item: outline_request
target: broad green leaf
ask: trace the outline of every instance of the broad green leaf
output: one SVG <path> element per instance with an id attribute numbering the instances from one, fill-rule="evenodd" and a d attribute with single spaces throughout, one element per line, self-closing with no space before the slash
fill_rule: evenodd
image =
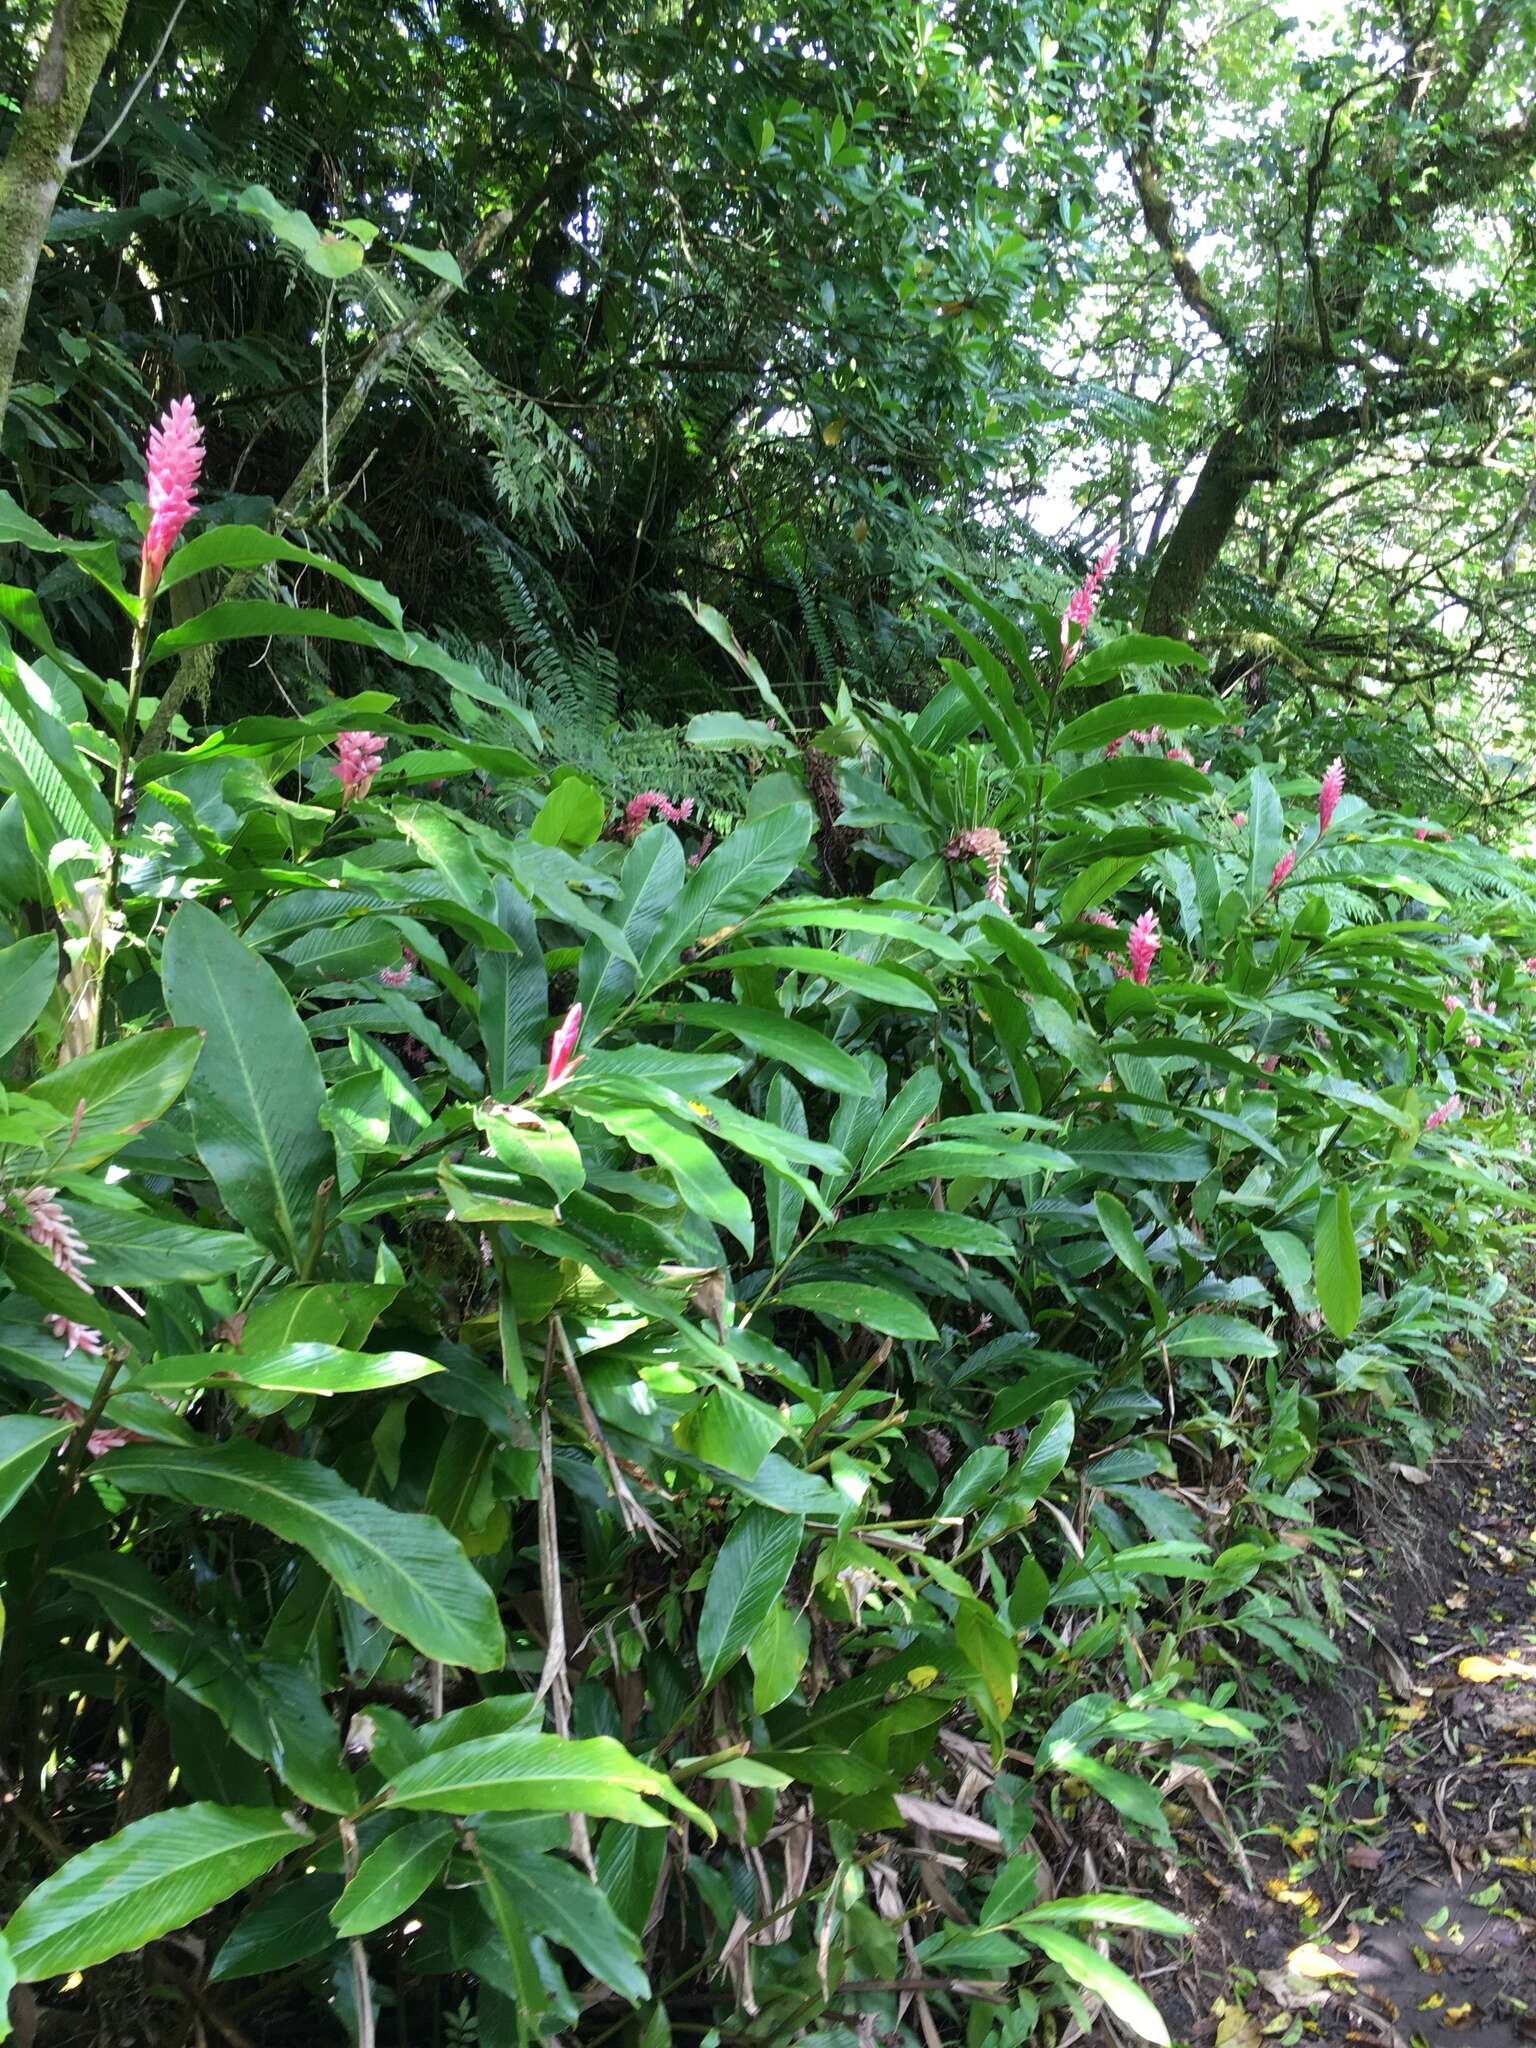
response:
<path id="1" fill-rule="evenodd" d="M 479 1026 L 486 1057 L 487 1080 L 493 1096 L 505 1098 L 519 1082 L 539 1069 L 545 1058 L 549 1007 L 548 981 L 533 915 L 526 898 L 504 877 L 494 882 L 495 920 L 515 945 L 516 951 L 480 951 L 477 955 L 477 978 L 480 1001 Z"/>
<path id="2" fill-rule="evenodd" d="M 1101 1999 L 1110 2012 L 1143 2039 L 1167 2048 L 1171 2037 L 1154 2004 L 1132 1979 L 1083 1940 L 1036 1921 L 1018 1930 L 1023 1938 L 1042 1951 L 1079 1988 Z"/>
<path id="3" fill-rule="evenodd" d="M 683 887 L 687 873 L 682 843 L 665 825 L 654 825 L 639 834 L 626 856 L 620 874 L 620 892 L 613 913 L 632 956 L 642 957 L 663 920 L 671 914 Z M 593 933 L 582 950 L 577 993 L 585 1008 L 584 1029 L 590 1038 L 600 1031 L 634 991 L 637 976 L 631 963 L 610 950 L 601 934 Z"/>
<path id="4" fill-rule="evenodd" d="M 247 1887 L 311 1837 L 293 1816 L 265 1808 L 227 1808 L 201 1803 L 164 1811 L 134 1823 L 72 1857 L 24 1899 L 4 1930 L 21 1982 L 31 1982 L 94 1966 L 186 1925 L 211 1907 Z"/>
<path id="5" fill-rule="evenodd" d="M 65 1148 L 49 1146 L 49 1165 L 79 1172 L 111 1157 L 168 1109 L 186 1087 L 203 1044 L 197 1030 L 180 1029 L 142 1032 L 75 1059 L 31 1083 L 25 1099 L 56 1110 L 68 1120 L 72 1134 Z M 20 1159 L 14 1153 L 6 1163 L 14 1170 Z"/>
<path id="6" fill-rule="evenodd" d="M 788 1698 L 793 1691 L 808 1660 L 810 1643 L 809 1623 L 804 1614 L 793 1612 L 783 1600 L 774 1601 L 758 1629 L 746 1645 L 746 1653 L 753 1675 L 753 1708 L 757 1714 L 765 1714 Z"/>
<path id="7" fill-rule="evenodd" d="M 554 1856 L 534 1853 L 503 1839 L 503 1823 L 489 1822 L 476 1829 L 476 1853 L 504 1887 L 522 1923 L 529 1930 L 571 1951 L 589 1974 L 634 2004 L 650 1996 L 639 1937 L 621 1920 L 601 1887 Z"/>
<path id="8" fill-rule="evenodd" d="M 1151 1900 L 1123 1894 L 1090 1894 L 1059 1898 L 1032 1906 L 1012 1920 L 1014 1925 L 1026 1930 L 1033 1925 L 1073 1924 L 1083 1922 L 1128 1927 L 1179 1938 L 1188 1936 L 1192 1930 L 1188 1920 Z"/>
<path id="9" fill-rule="evenodd" d="M 640 1762 L 611 1736 L 578 1740 L 532 1731 L 512 1731 L 451 1745 L 412 1764 L 398 1774 L 384 1797 L 394 1808 L 452 1813 L 579 1812 L 645 1826 L 665 1826 L 667 1817 L 646 1801 L 656 1800 L 684 1812 L 713 1838 L 713 1824 L 659 1772 Z"/>
<path id="10" fill-rule="evenodd" d="M 152 1363 L 134 1368 L 121 1383 L 124 1388 L 176 1396 L 200 1387 L 245 1387 L 284 1394 L 329 1396 L 391 1389 L 443 1371 L 442 1366 L 420 1355 L 399 1351 L 368 1355 L 321 1342 L 290 1343 L 273 1352 L 253 1357 L 237 1352 L 157 1357 Z"/>
<path id="11" fill-rule="evenodd" d="M 937 1007 L 933 992 L 916 970 L 869 962 L 855 955 L 810 946 L 769 945 L 711 957 L 708 964 L 712 969 L 736 971 L 769 967 L 830 980 L 847 989 L 857 998 L 891 1007 L 930 1012 Z"/>
<path id="12" fill-rule="evenodd" d="M 57 1421 L 44 1417 L 18 1414 L 0 1417 L 0 1519 L 4 1518 L 37 1476 L 53 1451 L 70 1435 L 72 1426 L 68 1421 Z"/>
<path id="13" fill-rule="evenodd" d="M 764 1187 L 768 1218 L 770 1253 L 776 1265 L 782 1263 L 797 1239 L 806 1200 L 795 1179 L 776 1174 Z M 804 1104 L 792 1081 L 782 1071 L 775 1074 L 768 1090 L 767 1116 L 774 1125 L 803 1138 L 809 1133 Z"/>
<path id="14" fill-rule="evenodd" d="M 263 1255 L 254 1240 L 235 1232 L 201 1229 L 182 1222 L 168 1220 L 133 1201 L 107 1207 L 69 1197 L 64 1206 L 90 1247 L 92 1266 L 89 1276 L 96 1287 L 119 1285 L 143 1287 L 153 1283 L 203 1282 L 221 1278 Z"/>
<path id="15" fill-rule="evenodd" d="M 1210 1146 L 1177 1130 L 1155 1129 L 1118 1119 L 1103 1125 L 1070 1134 L 1065 1147 L 1077 1167 L 1099 1174 L 1115 1175 L 1132 1181 L 1171 1182 L 1202 1180 L 1215 1163 Z"/>
<path id="16" fill-rule="evenodd" d="M 640 1103 L 623 1104 L 589 1095 L 583 1098 L 583 1110 L 653 1161 L 666 1173 L 690 1208 L 731 1232 L 749 1254 L 755 1241 L 751 1204 L 746 1194 L 732 1180 L 714 1152 L 695 1129 Z"/>
<path id="17" fill-rule="evenodd" d="M 331 1142 L 319 1123 L 325 1088 L 312 1042 L 276 972 L 201 904 L 186 902 L 175 912 L 165 941 L 162 968 L 168 1008 L 179 1024 L 197 1027 L 204 1035 L 203 1050 L 190 1084 L 189 1097 L 197 1148 L 230 1212 L 260 1241 L 298 1270 L 303 1268 L 321 1182 L 336 1172 Z"/>
<path id="18" fill-rule="evenodd" d="M 185 541 L 173 552 L 162 571 L 159 588 L 162 594 L 201 572 L 257 569 L 278 562 L 316 570 L 356 592 L 395 628 L 404 623 L 400 603 L 380 582 L 352 571 L 344 562 L 303 547 L 264 528 L 249 525 L 223 524 L 206 530 Z"/>
<path id="19" fill-rule="evenodd" d="M 1358 1323 L 1362 1305 L 1361 1267 L 1347 1188 L 1341 1185 L 1320 1198 L 1314 1248 L 1315 1285 L 1318 1301 L 1331 1333 L 1342 1340 L 1350 1335 Z"/>
<path id="20" fill-rule="evenodd" d="M 412 1906 L 443 1869 L 457 1837 L 450 1820 L 430 1818 L 409 1825 L 388 1836 L 362 1859 L 355 1874 L 329 1912 L 338 1936 L 359 1936 L 389 1924 Z"/>
<path id="21" fill-rule="evenodd" d="M 1111 1191 L 1100 1189 L 1094 1195 L 1095 1213 L 1104 1236 L 1119 1260 L 1144 1286 L 1155 1318 L 1160 1328 L 1166 1323 L 1166 1313 L 1147 1254 L 1136 1234 L 1132 1218 L 1122 1202 Z"/>
<path id="22" fill-rule="evenodd" d="M 715 1557 L 705 1591 L 698 1626 L 698 1653 L 703 1687 L 712 1687 L 746 1649 L 779 1601 L 798 1555 L 804 1525 L 799 1517 L 782 1515 L 762 1507 L 750 1507 L 735 1521 Z"/>
<path id="23" fill-rule="evenodd" d="M 694 869 L 672 911 L 662 919 L 641 957 L 639 992 L 646 993 L 679 968 L 681 952 L 740 920 L 765 900 L 794 871 L 809 844 L 814 816 L 808 802 L 798 800 L 741 824 Z"/>
<path id="24" fill-rule="evenodd" d="M 837 1093 L 862 1097 L 872 1093 L 872 1084 L 863 1065 L 811 1025 L 781 1016 L 778 1012 L 723 1002 L 686 1002 L 666 1005 L 666 1017 L 705 1030 L 726 1033 L 761 1056 L 779 1061 L 812 1084 Z"/>
<path id="25" fill-rule="evenodd" d="M 731 712 L 698 713 L 690 719 L 685 732 L 686 744 L 702 749 L 727 750 L 759 754 L 795 754 L 793 737 L 776 729 L 764 720 L 753 720 Z"/>
<path id="26" fill-rule="evenodd" d="M 57 939 L 49 932 L 0 949 L 0 1057 L 9 1054 L 34 1025 L 57 984 L 59 957 Z"/>
<path id="27" fill-rule="evenodd" d="M 825 1240 L 896 1246 L 912 1243 L 957 1252 L 968 1257 L 986 1257 L 1009 1260 L 1015 1256 L 1015 1246 L 1006 1233 L 996 1225 L 966 1214 L 929 1208 L 889 1207 L 842 1218 L 826 1235 Z"/>
<path id="28" fill-rule="evenodd" d="M 335 1471 L 312 1461 L 287 1457 L 245 1441 L 205 1447 L 131 1447 L 111 1454 L 98 1468 L 124 1492 L 163 1495 L 218 1512 L 241 1515 L 308 1551 L 345 1593 L 429 1657 L 483 1671 L 501 1668 L 506 1648 L 494 1597 L 451 1536 L 429 1516 L 401 1513 L 354 1491 Z"/>
<path id="29" fill-rule="evenodd" d="M 1180 693 L 1156 691 L 1124 695 L 1099 705 L 1071 721 L 1054 737 L 1054 749 L 1065 754 L 1103 746 L 1135 730 L 1146 730 L 1156 726 L 1165 731 L 1219 726 L 1231 719 L 1231 710 L 1220 700 Z"/>
<path id="30" fill-rule="evenodd" d="M 909 1339 L 934 1339 L 938 1334 L 926 1311 L 914 1297 L 890 1288 L 858 1283 L 823 1281 L 802 1283 L 783 1288 L 774 1299 L 777 1308 L 803 1307 L 834 1319 L 869 1328 L 894 1337 Z"/>
<path id="31" fill-rule="evenodd" d="M 1268 1357 L 1277 1355 L 1280 1348 L 1275 1339 L 1240 1317 L 1199 1311 L 1165 1336 L 1162 1343 L 1170 1356 L 1212 1357 L 1226 1359 L 1237 1357 Z"/>
<path id="32" fill-rule="evenodd" d="M 447 249 L 430 250 L 402 242 L 394 245 L 395 251 L 434 275 L 441 281 L 460 289 L 464 287 L 464 277 L 456 256 Z"/>
<path id="33" fill-rule="evenodd" d="M 224 1940 L 208 1974 L 210 1982 L 231 1981 L 288 1969 L 330 1949 L 339 1938 L 330 1920 L 330 1910 L 342 1886 L 340 1875 L 316 1872 L 296 1877 L 245 1911 Z"/>
<path id="34" fill-rule="evenodd" d="M 1063 778 L 1046 798 L 1046 810 L 1053 813 L 1089 808 L 1110 808 L 1141 799 L 1184 798 L 1198 800 L 1210 793 L 1210 780 L 1195 768 L 1167 759 L 1121 757 L 1112 760 L 1095 762 Z"/>
<path id="35" fill-rule="evenodd" d="M 1085 689 L 1108 680 L 1128 667 L 1172 666 L 1205 671 L 1209 666 L 1208 657 L 1183 642 L 1160 636 L 1134 632 L 1119 637 L 1081 654 L 1073 665 L 1070 678 L 1073 688 Z"/>

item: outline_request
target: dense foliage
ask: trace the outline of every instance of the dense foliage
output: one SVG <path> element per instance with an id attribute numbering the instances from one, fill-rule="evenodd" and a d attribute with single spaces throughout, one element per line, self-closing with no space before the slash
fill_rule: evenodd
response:
<path id="1" fill-rule="evenodd" d="M 1533 206 L 1529 0 L 1399 14 L 1359 0 L 1297 20 L 1168 0 L 970 0 L 534 12 L 470 0 L 374 9 L 285 0 L 0 4 L 0 1910 L 0 2023 L 23 2041 L 705 2044 L 999 2048 L 1168 2036 L 1156 1957 L 1188 1932 L 1179 1848 L 1196 1835 L 1241 1873 L 1252 1791 L 1303 1687 L 1340 1659 L 1362 1504 L 1428 1463 L 1459 1414 L 1530 1209 L 1523 1098 L 1536 1013 L 1536 887 L 1505 845 L 1529 816 Z"/>
<path id="2" fill-rule="evenodd" d="M 1178 1785 L 1221 1827 L 1220 1785 L 1271 1724 L 1282 1688 L 1336 1654 L 1342 1501 L 1396 1460 L 1423 1461 L 1463 1382 L 1453 1354 L 1497 1298 L 1500 1237 L 1524 1212 L 1516 1118 L 1536 909 L 1507 862 L 1351 796 L 1341 768 L 1268 762 L 1187 646 L 1134 633 L 1091 645 L 1101 564 L 1065 612 L 1009 612 L 959 581 L 938 624 L 959 651 L 919 713 L 845 695 L 806 731 L 718 613 L 698 613 L 761 698 L 761 717 L 703 713 L 688 739 L 741 760 L 743 819 L 717 843 L 686 788 L 639 792 L 617 813 L 486 677 L 405 628 L 384 589 L 254 528 L 223 525 L 175 547 L 200 459 L 188 409 L 156 439 L 137 594 L 112 547 L 61 542 L 0 499 L 6 537 L 93 578 L 133 642 L 127 690 L 71 655 L 20 585 L 0 682 L 5 1025 L 0 1462 L 6 1486 L 9 1968 L 48 1995 L 136 2007 L 145 2034 L 238 2010 L 243 2037 L 340 2021 L 358 2041 L 414 2039 L 446 2011 L 463 2039 L 663 2042 L 722 2025 L 734 2040 L 1022 2043 L 1087 2004 L 1149 2040 L 1168 2038 L 1153 2002 L 1093 1937 L 1180 1933 L 1157 1862 Z M 447 723 L 405 717 L 381 690 L 146 752 L 149 694 L 178 653 L 247 633 L 347 636 L 438 680 Z M 194 577 L 272 563 L 362 600 L 366 615 L 239 601 L 165 624 Z"/>

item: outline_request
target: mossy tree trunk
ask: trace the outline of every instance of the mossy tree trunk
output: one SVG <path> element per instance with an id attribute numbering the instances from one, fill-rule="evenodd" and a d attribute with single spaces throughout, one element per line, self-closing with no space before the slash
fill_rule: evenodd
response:
<path id="1" fill-rule="evenodd" d="M 46 233 L 93 91 L 121 29 L 127 0 L 58 0 L 33 80 L 0 172 L 0 418 L 7 405 L 35 275 Z"/>

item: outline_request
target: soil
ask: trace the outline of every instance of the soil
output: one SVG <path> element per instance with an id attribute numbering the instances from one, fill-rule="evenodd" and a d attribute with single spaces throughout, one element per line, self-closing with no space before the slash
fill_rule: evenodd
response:
<path id="1" fill-rule="evenodd" d="M 1268 2042 L 1359 2042 L 1391 2048 L 1516 2048 L 1536 2041 L 1536 1362 L 1515 1358 L 1501 1366 L 1478 1420 L 1430 1475 L 1399 1467 L 1380 1507 L 1361 1516 L 1367 1571 L 1350 1585 L 1348 1663 L 1329 1685 L 1308 1693 L 1283 1736 L 1251 1828 L 1236 1814 L 1253 1879 L 1218 1861 L 1208 1832 L 1182 1881 L 1185 1909 L 1198 1928 L 1190 1967 L 1147 1987 L 1186 2048 L 1264 2048 Z"/>

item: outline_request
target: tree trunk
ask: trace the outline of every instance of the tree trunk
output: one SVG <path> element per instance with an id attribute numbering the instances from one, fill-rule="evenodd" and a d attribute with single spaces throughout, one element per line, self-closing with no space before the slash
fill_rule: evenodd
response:
<path id="1" fill-rule="evenodd" d="M 6 409 L 37 266 L 47 230 L 91 96 L 121 28 L 127 0 L 58 0 L 31 87 L 0 171 L 0 420 Z"/>
<path id="2" fill-rule="evenodd" d="M 1257 476 L 1240 428 L 1231 424 L 1222 429 L 1208 455 L 1190 497 L 1179 516 L 1158 563 L 1144 608 L 1143 627 L 1151 633 L 1183 638 L 1208 575 L 1218 559 Z"/>

